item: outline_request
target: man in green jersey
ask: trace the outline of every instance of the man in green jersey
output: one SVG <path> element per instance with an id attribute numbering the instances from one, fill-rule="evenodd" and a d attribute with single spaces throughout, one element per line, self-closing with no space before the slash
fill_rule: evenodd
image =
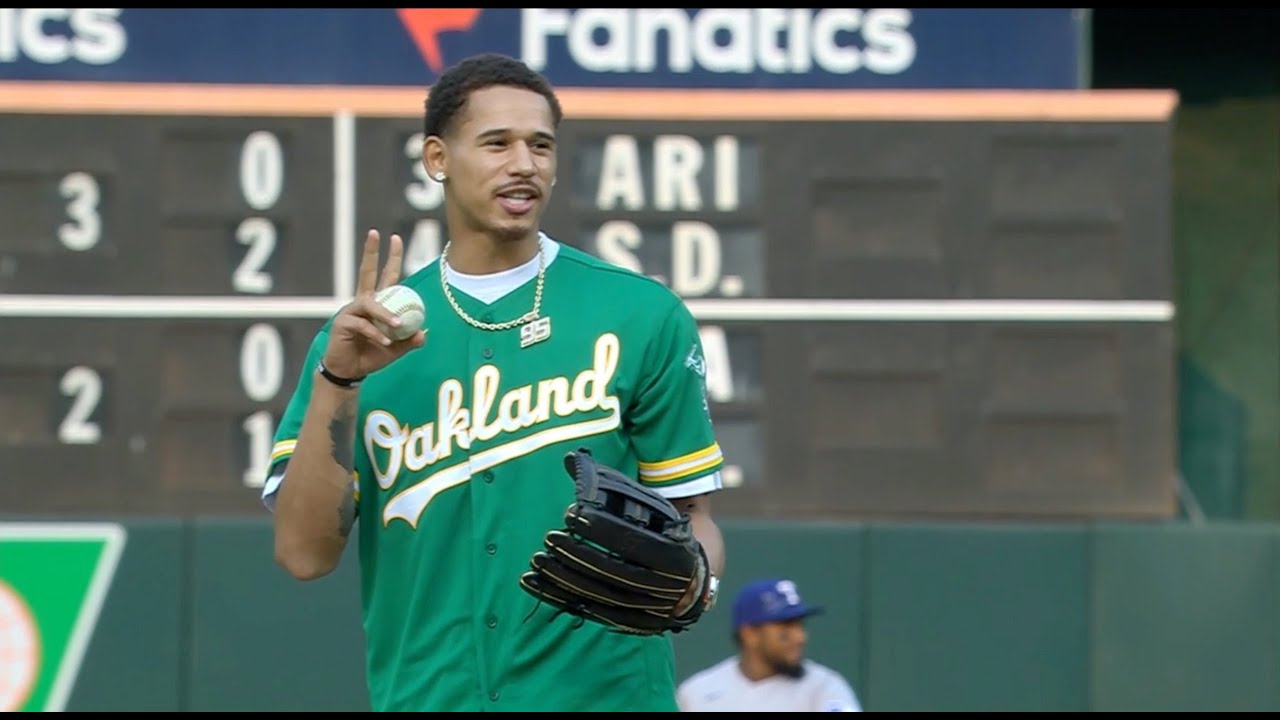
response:
<path id="1" fill-rule="evenodd" d="M 395 322 L 373 295 L 401 277 L 402 240 L 394 235 L 379 279 L 380 238 L 370 231 L 360 266 L 357 296 L 320 329 L 302 368 L 301 379 L 278 428 L 263 497 L 274 513 L 276 558 L 294 577 L 311 580 L 334 570 L 353 527 L 358 529 L 369 693 L 376 711 L 677 711 L 675 665 L 670 637 L 621 635 L 542 605 L 518 584 L 548 530 L 561 527 L 575 491 L 562 459 L 571 450 L 588 447 L 596 460 L 656 489 L 688 514 L 714 580 L 724 566 L 723 540 L 710 514 L 709 495 L 721 487 L 722 458 L 706 405 L 704 360 L 695 321 L 682 301 L 660 283 L 557 242 L 538 227 L 555 182 L 560 105 L 548 83 L 518 60 L 484 54 L 449 69 L 431 90 L 426 106 L 423 160 L 429 176 L 445 186 L 448 240 L 439 259 L 401 282 L 420 293 L 428 310 L 423 332 L 393 343 L 374 324 Z M 714 601 L 715 581 L 693 583 L 680 610 Z"/>

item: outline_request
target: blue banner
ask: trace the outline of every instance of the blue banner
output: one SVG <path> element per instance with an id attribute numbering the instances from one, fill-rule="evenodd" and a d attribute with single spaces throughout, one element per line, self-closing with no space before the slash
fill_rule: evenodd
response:
<path id="1" fill-rule="evenodd" d="M 521 58 L 560 87 L 1054 89 L 1079 87 L 1079 11 L 1070 9 L 662 9 L 126 9 L 0 8 L 0 79 L 253 84 L 429 85 L 446 66 L 476 52 L 495 51 Z"/>

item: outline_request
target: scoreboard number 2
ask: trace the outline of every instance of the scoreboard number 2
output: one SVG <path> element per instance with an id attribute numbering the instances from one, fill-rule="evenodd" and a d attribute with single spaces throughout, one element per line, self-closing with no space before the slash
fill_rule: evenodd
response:
<path id="1" fill-rule="evenodd" d="M 90 419 L 102 398 L 102 378 L 95 369 L 85 366 L 75 366 L 66 371 L 61 378 L 59 388 L 62 395 L 71 399 L 71 404 L 58 429 L 58 439 L 62 444 L 96 444 L 101 441 L 101 425 Z"/>
<path id="2" fill-rule="evenodd" d="M 277 239 L 274 225 L 267 219 L 260 217 L 251 217 L 243 220 L 236 229 L 236 242 L 249 247 L 233 274 L 232 282 L 235 289 L 241 292 L 260 294 L 269 292 L 273 286 L 273 280 L 270 274 L 264 271 L 263 267 L 274 251 Z"/>

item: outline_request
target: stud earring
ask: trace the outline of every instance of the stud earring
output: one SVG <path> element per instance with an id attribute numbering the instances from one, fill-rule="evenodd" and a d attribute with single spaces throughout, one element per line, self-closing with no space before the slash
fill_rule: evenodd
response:
<path id="1" fill-rule="evenodd" d="M 443 182 L 445 179 L 445 174 L 442 172 L 435 174 L 435 179 L 439 182 Z"/>

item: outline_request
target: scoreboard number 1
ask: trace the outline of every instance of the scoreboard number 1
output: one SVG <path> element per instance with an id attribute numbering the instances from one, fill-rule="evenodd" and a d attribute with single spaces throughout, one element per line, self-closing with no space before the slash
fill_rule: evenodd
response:
<path id="1" fill-rule="evenodd" d="M 261 488 L 264 484 L 269 463 L 274 434 L 274 419 L 270 411 L 262 410 L 249 415 L 242 423 L 242 428 L 248 440 L 248 462 L 242 478 L 243 486 L 251 488 Z"/>

